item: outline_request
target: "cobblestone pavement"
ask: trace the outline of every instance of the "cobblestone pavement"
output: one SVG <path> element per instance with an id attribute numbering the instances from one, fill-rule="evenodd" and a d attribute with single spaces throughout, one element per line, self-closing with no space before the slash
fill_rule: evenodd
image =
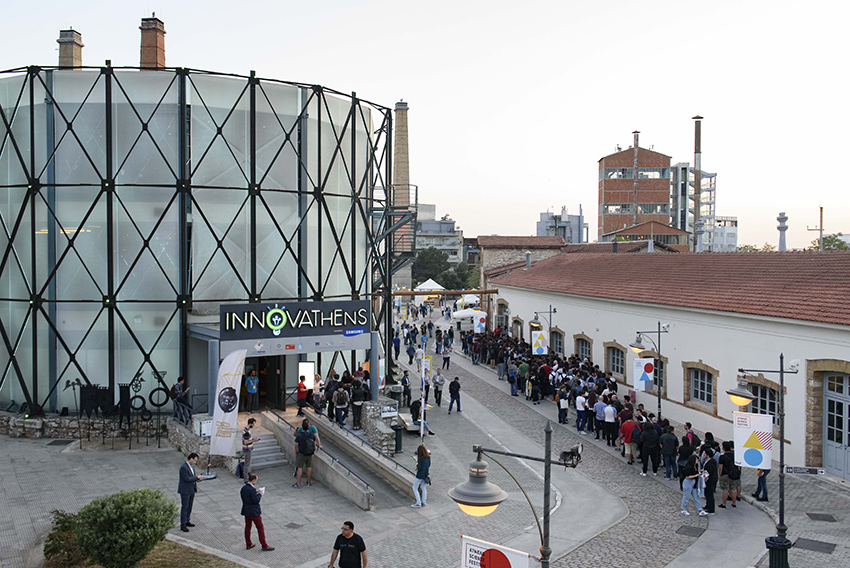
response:
<path id="1" fill-rule="evenodd" d="M 244 549 L 238 492 L 242 482 L 221 471 L 219 479 L 201 484 L 192 519 L 198 526 L 189 533 L 172 532 L 195 543 L 232 554 L 243 561 L 288 568 L 310 568 L 327 566 L 331 545 L 343 520 L 353 520 L 366 541 L 372 568 L 428 568 L 458 565 L 461 533 L 529 551 L 536 550 L 536 524 L 526 502 L 505 472 L 491 464 L 490 480 L 509 491 L 510 498 L 492 515 L 480 518 L 467 517 L 448 498 L 445 490 L 467 478 L 472 443 L 499 444 L 492 432 L 505 433 L 506 446 L 514 452 L 542 455 L 545 422 L 550 418 L 553 428 L 553 448 L 557 451 L 584 441 L 583 461 L 576 470 L 553 472 L 553 480 L 561 495 L 553 516 L 554 566 L 591 566 L 645 567 L 676 565 L 677 556 L 708 541 L 714 551 L 718 542 L 676 533 L 683 526 L 712 530 L 723 526 L 725 511 L 710 519 L 680 516 L 678 484 L 640 477 L 636 466 L 628 466 L 616 452 L 576 434 L 574 428 L 558 426 L 552 402 L 533 407 L 522 398 L 509 397 L 506 383 L 496 381 L 491 370 L 473 366 L 457 350 L 448 375 L 462 377 L 464 414 L 446 415 L 446 404 L 430 411 L 427 418 L 438 435 L 425 439 L 434 456 L 427 508 L 417 510 L 404 506 L 387 506 L 365 513 L 320 484 L 299 490 L 291 489 L 291 465 L 259 471 L 261 483 L 269 489 L 262 508 L 269 542 L 277 547 L 276 552 L 261 555 Z M 129 451 L 78 451 L 71 447 L 49 446 L 49 440 L 0 439 L 0 492 L 0 508 L 8 520 L 0 526 L 0 567 L 32 566 L 38 555 L 33 551 L 47 532 L 52 508 L 76 511 L 92 499 L 121 490 L 150 486 L 176 498 L 176 476 L 184 457 L 172 449 L 136 449 Z M 787 477 L 787 520 L 792 540 L 802 537 L 838 544 L 832 555 L 796 550 L 790 552 L 792 566 L 849 566 L 847 537 L 850 494 L 845 487 L 821 478 Z M 541 466 L 506 457 L 506 464 L 525 487 L 536 506 L 542 505 Z M 410 467 L 417 437 L 408 434 L 400 460 Z M 837 524 L 809 520 L 804 512 L 827 512 L 837 516 Z M 731 540 L 749 540 L 760 548 L 764 535 L 755 536 L 746 527 Z M 771 508 L 776 506 L 778 475 L 770 476 Z M 745 475 L 745 493 L 753 491 L 755 481 Z M 592 493 L 598 505 L 580 497 Z"/>
<path id="2" fill-rule="evenodd" d="M 787 537 L 794 543 L 800 538 L 835 544 L 835 549 L 829 554 L 802 549 L 795 547 L 789 551 L 789 564 L 797 568 L 818 568 L 824 566 L 850 567 L 850 488 L 846 482 L 834 476 L 816 476 L 787 474 L 785 480 L 785 523 L 788 528 Z M 774 468 L 767 479 L 769 503 L 760 502 L 754 504 L 767 511 L 778 521 L 779 475 L 778 462 L 774 462 Z M 756 488 L 755 475 L 745 468 L 742 482 L 745 501 L 756 502 L 749 496 Z M 835 517 L 835 522 L 813 520 L 806 513 L 826 513 Z M 767 558 L 759 566 L 768 566 Z"/>
<path id="3" fill-rule="evenodd" d="M 558 567 L 583 566 L 612 566 L 644 568 L 648 566 L 665 566 L 694 542 L 697 538 L 676 533 L 684 525 L 707 529 L 709 520 L 694 515 L 686 517 L 679 515 L 681 496 L 676 482 L 663 483 L 639 476 L 637 465 L 628 466 L 616 452 L 588 443 L 588 436 L 578 435 L 573 428 L 561 427 L 554 421 L 553 446 L 559 448 L 569 447 L 580 442 L 584 442 L 584 451 L 579 469 L 581 474 L 589 477 L 622 500 L 628 506 L 629 514 L 626 519 L 554 561 L 552 565 Z M 452 368 L 452 374 L 460 376 L 466 393 L 489 407 L 500 407 L 501 418 L 539 443 L 543 442 L 543 432 L 547 418 L 536 412 L 531 412 L 523 397 L 516 398 L 507 396 L 505 392 L 474 375 L 461 364 Z M 586 522 L 594 513 L 593 509 L 576 512 L 577 523 Z"/>

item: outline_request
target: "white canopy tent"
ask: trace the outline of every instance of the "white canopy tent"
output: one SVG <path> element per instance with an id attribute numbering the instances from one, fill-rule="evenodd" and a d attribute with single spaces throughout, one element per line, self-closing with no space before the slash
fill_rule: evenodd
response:
<path id="1" fill-rule="evenodd" d="M 432 279 L 428 279 L 428 280 L 422 283 L 415 288 L 414 289 L 415 292 L 423 292 L 423 295 L 415 295 L 415 301 L 417 305 L 421 304 L 426 300 L 428 296 L 427 291 L 442 291 L 446 289 L 438 283 Z"/>
<path id="2" fill-rule="evenodd" d="M 452 313 L 452 320 L 459 323 L 458 329 L 466 331 L 472 329 L 476 333 L 483 333 L 486 328 L 487 313 L 479 309 L 468 308 L 468 309 L 459 310 Z"/>
<path id="3" fill-rule="evenodd" d="M 462 309 L 466 307 L 477 306 L 480 304 L 480 296 L 473 294 L 465 294 L 461 296 L 462 297 L 454 302 L 455 309 Z"/>

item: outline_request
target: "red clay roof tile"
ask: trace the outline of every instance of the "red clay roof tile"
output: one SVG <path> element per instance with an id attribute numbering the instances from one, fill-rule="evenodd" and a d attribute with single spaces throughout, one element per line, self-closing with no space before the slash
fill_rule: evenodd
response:
<path id="1" fill-rule="evenodd" d="M 492 280 L 492 287 L 503 285 L 541 291 L 748 314 L 836 324 L 850 326 L 850 252 L 826 252 L 743 253 L 617 254 L 562 254 L 534 263 L 530 269 L 515 271 Z"/>

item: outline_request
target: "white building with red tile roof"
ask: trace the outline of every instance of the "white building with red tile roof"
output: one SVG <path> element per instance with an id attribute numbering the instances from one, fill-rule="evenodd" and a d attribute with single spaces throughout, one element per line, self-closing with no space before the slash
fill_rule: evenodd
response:
<path id="1" fill-rule="evenodd" d="M 829 472 L 850 480 L 850 294 L 850 252 L 789 252 L 785 253 L 560 254 L 492 278 L 488 285 L 500 291 L 492 300 L 510 316 L 510 333 L 529 338 L 528 324 L 536 312 L 547 312 L 549 304 L 558 310 L 551 323 L 554 337 L 549 342 L 569 354 L 586 355 L 630 388 L 634 383 L 630 366 L 637 355 L 628 348 L 638 331 L 657 330 L 657 323 L 669 324 L 669 332 L 661 334 L 661 363 L 662 415 L 676 422 L 690 421 L 699 430 L 712 432 L 720 439 L 732 439 L 732 412 L 738 410 L 724 392 L 737 385 L 739 368 L 778 369 L 780 352 L 787 362 L 800 360 L 799 374 L 786 374 L 786 464 L 825 467 Z M 762 374 L 748 379 L 757 398 L 752 411 L 776 413 L 779 374 Z M 639 393 L 636 400 L 652 412 L 657 412 L 656 391 Z M 657 341 L 657 332 L 648 337 Z"/>

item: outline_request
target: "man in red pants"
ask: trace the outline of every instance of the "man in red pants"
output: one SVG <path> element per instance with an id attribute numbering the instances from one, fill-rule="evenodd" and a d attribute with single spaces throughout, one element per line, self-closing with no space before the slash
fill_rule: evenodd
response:
<path id="1" fill-rule="evenodd" d="M 245 532 L 246 548 L 251 550 L 255 546 L 251 541 L 251 536 L 252 524 L 256 525 L 258 531 L 259 539 L 263 551 L 272 551 L 276 548 L 267 545 L 265 538 L 264 529 L 261 513 L 260 502 L 262 495 L 261 490 L 255 487 L 259 477 L 254 473 L 248 474 L 248 478 L 241 490 L 242 508 L 241 513 L 245 518 Z"/>

